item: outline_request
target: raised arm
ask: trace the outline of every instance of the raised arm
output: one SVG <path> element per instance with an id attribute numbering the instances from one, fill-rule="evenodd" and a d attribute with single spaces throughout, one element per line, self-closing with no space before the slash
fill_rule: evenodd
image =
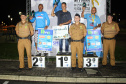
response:
<path id="1" fill-rule="evenodd" d="M 52 17 L 56 16 L 54 12 L 54 11 L 57 6 L 58 5 L 54 5 L 54 8 L 52 9 L 51 16 L 54 16 Z"/>
<path id="2" fill-rule="evenodd" d="M 82 10 L 81 17 L 85 18 L 84 17 L 84 15 L 85 7 L 82 7 Z"/>

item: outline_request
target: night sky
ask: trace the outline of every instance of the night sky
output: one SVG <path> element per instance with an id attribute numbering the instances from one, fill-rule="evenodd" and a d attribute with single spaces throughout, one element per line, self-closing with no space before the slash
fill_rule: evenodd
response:
<path id="1" fill-rule="evenodd" d="M 0 23 L 1 25 L 2 21 L 8 25 L 9 24 L 14 24 L 14 25 L 18 22 L 20 21 L 19 12 L 22 11 L 20 12 L 25 12 L 26 10 L 26 0 L 17 0 L 17 2 L 14 0 L 1 0 L 0 6 L 1 10 L 0 17 Z M 121 19 L 121 20 L 125 20 L 126 19 L 125 14 L 125 8 L 126 2 L 125 4 L 124 0 L 112 0 L 112 13 L 120 14 L 121 15 L 117 17 Z M 8 15 L 9 15 L 13 18 L 13 22 L 11 23 L 9 22 L 11 22 L 9 18 L 8 20 Z"/>
<path id="2" fill-rule="evenodd" d="M 21 20 L 20 19 L 19 12 L 22 11 L 20 12 L 25 12 L 26 10 L 26 0 L 15 0 L 17 1 L 13 0 L 1 0 L 0 6 L 1 10 L 0 17 L 0 23 L 1 25 L 2 21 L 7 24 L 11 24 L 10 22 L 12 21 L 8 18 L 8 16 L 9 14 L 11 18 L 12 16 L 13 20 L 12 24 L 17 24 L 16 23 Z"/>

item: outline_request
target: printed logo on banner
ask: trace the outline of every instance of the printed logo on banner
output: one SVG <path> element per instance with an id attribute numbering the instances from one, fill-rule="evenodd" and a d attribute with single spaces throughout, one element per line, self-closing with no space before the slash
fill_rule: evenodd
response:
<path id="1" fill-rule="evenodd" d="M 82 8 L 84 1 L 86 4 L 86 8 L 85 12 L 90 12 L 91 8 L 91 3 L 90 5 L 91 1 L 90 3 L 91 0 L 74 0 L 74 11 L 77 12 L 82 12 Z"/>
<path id="2" fill-rule="evenodd" d="M 42 29 L 41 32 L 41 34 L 50 34 L 50 32 L 48 31 L 46 31 Z"/>
<path id="3" fill-rule="evenodd" d="M 59 41 L 53 41 L 53 46 L 59 46 Z"/>

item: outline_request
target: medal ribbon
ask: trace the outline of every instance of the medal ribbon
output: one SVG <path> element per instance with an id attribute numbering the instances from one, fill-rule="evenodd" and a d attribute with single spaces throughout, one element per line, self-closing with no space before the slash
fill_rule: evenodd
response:
<path id="1" fill-rule="evenodd" d="M 91 13 L 92 21 L 94 24 L 95 16 L 94 14 L 94 18 Z"/>

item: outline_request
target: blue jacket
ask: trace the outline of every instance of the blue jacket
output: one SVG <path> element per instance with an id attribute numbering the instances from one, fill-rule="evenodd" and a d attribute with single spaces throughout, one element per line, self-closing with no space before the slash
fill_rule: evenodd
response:
<path id="1" fill-rule="evenodd" d="M 35 30 L 38 30 L 38 28 L 45 28 L 45 26 L 49 26 L 50 24 L 50 20 L 47 13 L 43 11 L 41 12 L 37 11 L 36 13 L 35 11 L 35 18 L 34 16 L 32 20 L 29 21 L 33 23 L 36 19 L 36 23 Z M 46 21 L 47 19 L 47 23 L 46 25 Z"/>

